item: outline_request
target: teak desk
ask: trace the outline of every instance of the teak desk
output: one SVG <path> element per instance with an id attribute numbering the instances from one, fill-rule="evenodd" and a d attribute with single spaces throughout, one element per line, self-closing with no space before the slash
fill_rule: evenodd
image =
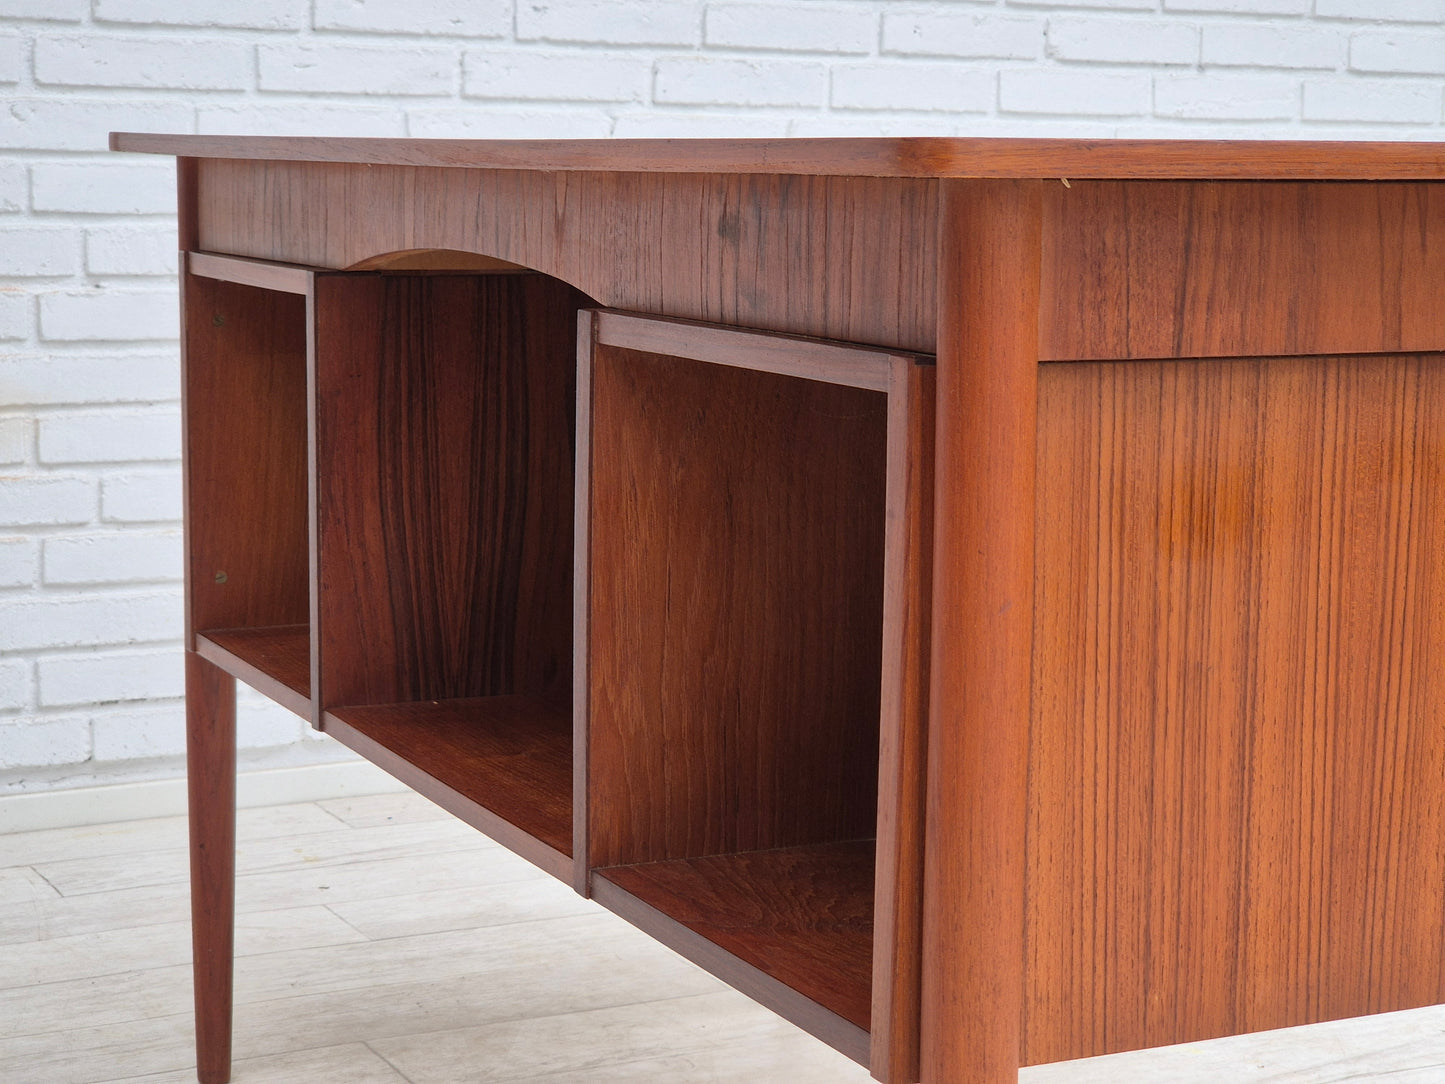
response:
<path id="1" fill-rule="evenodd" d="M 920 140 L 478 142 L 115 135 L 115 149 L 178 155 L 184 307 L 188 685 L 200 1079 L 229 1073 L 235 677 L 252 684 L 480 828 L 895 1083 L 1005 1082 L 1028 1064 L 1435 1003 L 1445 990 L 1445 145 Z"/>

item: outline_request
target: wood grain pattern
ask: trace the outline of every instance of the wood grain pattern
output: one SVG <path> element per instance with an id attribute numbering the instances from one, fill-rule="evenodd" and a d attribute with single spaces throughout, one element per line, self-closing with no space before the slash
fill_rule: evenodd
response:
<path id="1" fill-rule="evenodd" d="M 922 900 L 931 608 L 935 413 L 935 367 L 899 359 L 892 365 L 887 443 L 887 523 L 885 543 L 875 910 L 874 974 L 870 1066 L 875 1078 L 888 1084 L 912 1084 L 919 1076 L 919 1020 L 922 956 Z"/>
<path id="2" fill-rule="evenodd" d="M 1445 312 L 1439 284 L 1445 277 L 1445 184 L 1155 183 L 1086 182 L 1045 187 L 1039 356 L 1045 360 L 1202 357 L 1440 350 L 1445 347 Z"/>
<path id="3" fill-rule="evenodd" d="M 935 517 L 923 917 L 921 1073 L 924 1084 L 1011 1084 L 1017 1077 L 1023 985 L 1024 842 L 1033 594 L 1033 506 L 1041 185 L 1037 182 L 948 182 L 941 195 L 940 294 L 954 301 L 940 309 L 937 403 Z"/>
<path id="4" fill-rule="evenodd" d="M 598 346 L 592 365 L 588 770 L 590 864 L 607 866 L 870 837 L 874 830 L 877 777 L 886 397 L 842 386 Z"/>
<path id="5" fill-rule="evenodd" d="M 279 626 L 307 623 L 309 614 L 308 580 L 306 310 L 302 297 L 185 274 L 183 280 L 184 335 L 184 469 L 186 485 L 188 636 L 201 629 Z"/>
<path id="6" fill-rule="evenodd" d="M 194 998 L 196 1025 L 197 1074 L 201 1084 L 225 1084 L 230 1078 L 234 939 L 235 877 L 236 700 L 234 679 L 189 650 L 185 654 L 187 762 Z"/>
<path id="7" fill-rule="evenodd" d="M 1445 724 L 1445 362 L 1439 355 L 1044 366 L 1040 376 L 1034 710 L 1030 744 L 1026 1060 L 1032 1063 L 1427 1004 L 1445 998 Z"/>
<path id="8" fill-rule="evenodd" d="M 227 630 L 204 630 L 196 634 L 196 650 L 199 655 L 304 718 L 311 719 L 311 662 L 309 625 L 286 626 Z"/>
<path id="9" fill-rule="evenodd" d="M 668 316 L 931 352 L 934 332 L 935 187 L 928 181 L 838 177 L 553 173 L 206 159 L 200 163 L 201 239 L 207 250 L 339 270 L 388 252 L 428 248 L 466 250 L 501 259 L 561 278 L 605 306 Z"/>
<path id="10" fill-rule="evenodd" d="M 1423 142 L 1187 140 L 1106 140 L 930 137 L 854 139 L 733 139 L 479 140 L 223 136 L 110 133 L 112 150 L 198 157 L 511 169 L 827 175 L 890 177 L 1031 178 L 1359 179 L 1445 179 L 1445 144 Z"/>
<path id="11" fill-rule="evenodd" d="M 327 732 L 368 757 L 417 791 L 559 878 L 571 880 L 572 791 L 571 712 L 569 699 L 526 696 L 497 696 L 335 709 L 325 718 Z"/>
<path id="12" fill-rule="evenodd" d="M 684 954 L 860 1062 L 867 1063 L 873 933 L 873 843 L 864 841 L 633 865 L 597 871 L 596 899 Z M 653 913 L 629 905 L 616 889 L 645 904 Z M 757 981 L 754 970 L 784 986 L 784 991 Z M 675 924 L 697 936 L 680 936 Z"/>
<path id="13" fill-rule="evenodd" d="M 317 496 L 322 707 L 521 693 L 539 695 L 570 689 L 574 324 L 580 297 L 566 286 L 538 275 L 411 276 L 319 275 L 316 286 L 316 470 L 325 481 Z"/>

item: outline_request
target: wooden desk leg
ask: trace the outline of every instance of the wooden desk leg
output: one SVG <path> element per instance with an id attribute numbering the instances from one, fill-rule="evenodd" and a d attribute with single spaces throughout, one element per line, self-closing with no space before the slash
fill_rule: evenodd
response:
<path id="1" fill-rule="evenodd" d="M 198 1079 L 204 1084 L 224 1084 L 230 1080 L 235 870 L 236 713 L 235 678 L 190 651 L 186 653 L 187 758 L 191 872 L 193 964 Z"/>
<path id="2" fill-rule="evenodd" d="M 939 280 L 935 519 L 923 926 L 921 1068 L 923 1084 L 1015 1084 L 1021 1057 L 1024 968 L 1024 840 L 1030 700 L 1041 183 L 1002 181 L 942 181 Z"/>

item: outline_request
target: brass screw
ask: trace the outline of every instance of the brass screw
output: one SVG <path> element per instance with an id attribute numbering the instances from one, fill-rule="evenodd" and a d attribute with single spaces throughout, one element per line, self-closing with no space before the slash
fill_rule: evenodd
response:
<path id="1" fill-rule="evenodd" d="M 226 584 L 228 577 L 226 571 L 219 571 L 215 573 L 215 583 L 220 584 Z"/>
<path id="2" fill-rule="evenodd" d="M 213 314 L 213 326 L 220 327 L 224 325 L 225 319 L 223 315 L 219 313 Z"/>

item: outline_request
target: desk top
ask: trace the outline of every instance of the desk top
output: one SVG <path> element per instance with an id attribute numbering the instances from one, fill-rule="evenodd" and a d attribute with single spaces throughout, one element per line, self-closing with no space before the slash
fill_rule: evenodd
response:
<path id="1" fill-rule="evenodd" d="M 1445 143 L 1388 142 L 1007 139 L 989 138 L 490 140 L 229 136 L 111 133 L 110 149 L 201 158 L 249 159 L 517 170 L 772 174 L 934 178 L 1227 179 L 1330 180 L 1445 180 Z"/>

